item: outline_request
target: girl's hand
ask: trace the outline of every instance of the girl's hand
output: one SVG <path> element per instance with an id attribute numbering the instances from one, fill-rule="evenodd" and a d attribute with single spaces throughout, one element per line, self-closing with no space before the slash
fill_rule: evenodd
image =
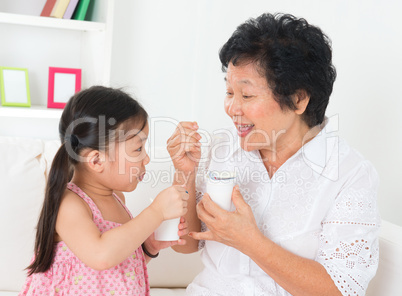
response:
<path id="1" fill-rule="evenodd" d="M 156 254 L 162 249 L 170 247 L 176 245 L 184 245 L 186 244 L 186 240 L 180 238 L 179 240 L 175 241 L 159 241 L 155 240 L 154 233 L 144 242 L 147 250 L 152 254 Z M 179 237 L 183 237 L 189 233 L 187 223 L 184 217 L 180 217 L 180 223 L 178 226 L 178 233 Z"/>
<path id="2" fill-rule="evenodd" d="M 193 172 L 197 167 L 201 156 L 201 144 L 199 141 L 202 137 L 197 133 L 198 127 L 197 122 L 180 122 L 172 136 L 168 139 L 167 144 L 167 149 L 173 162 L 174 166 L 177 170 L 185 173 L 189 172 Z"/>
<path id="3" fill-rule="evenodd" d="M 150 206 L 152 208 L 158 213 L 163 220 L 167 220 L 177 218 L 183 216 L 187 213 L 187 202 L 189 198 L 188 192 L 187 192 L 185 187 L 178 185 L 174 185 L 160 192 Z"/>
<path id="4" fill-rule="evenodd" d="M 190 232 L 189 236 L 199 240 L 214 240 L 235 248 L 241 251 L 245 249 L 250 242 L 252 242 L 254 237 L 261 234 L 258 228 L 252 211 L 249 205 L 244 200 L 237 186 L 234 187 L 232 195 L 232 201 L 236 208 L 234 212 L 227 211 L 221 208 L 211 200 L 210 196 L 206 193 L 201 201 L 197 204 L 197 213 L 199 218 L 205 223 L 209 230 L 205 232 Z"/>

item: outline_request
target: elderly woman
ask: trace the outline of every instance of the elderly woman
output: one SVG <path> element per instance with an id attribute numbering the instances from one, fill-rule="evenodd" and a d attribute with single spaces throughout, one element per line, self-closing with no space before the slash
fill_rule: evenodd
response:
<path id="1" fill-rule="evenodd" d="M 320 29 L 295 16 L 263 14 L 240 25 L 220 51 L 220 59 L 225 73 L 226 93 L 224 107 L 227 114 L 233 121 L 234 127 L 226 133 L 220 132 L 211 143 L 206 160 L 202 162 L 197 123 L 182 122 L 168 141 L 168 148 L 176 169 L 176 183 L 186 183 L 191 197 L 187 217 L 189 233 L 186 246 L 174 246 L 177 252 L 188 253 L 203 249 L 201 255 L 205 268 L 187 288 L 188 295 L 364 295 L 369 282 L 375 274 L 378 264 L 378 233 L 380 221 L 376 204 L 378 177 L 373 166 L 334 134 L 337 128 L 324 116 L 336 75 L 331 59 L 330 41 Z M 237 184 L 232 193 L 232 211 L 226 211 L 213 202 L 207 193 L 203 175 L 209 171 L 237 171 Z M 229 140 L 233 136 L 237 141 Z"/>

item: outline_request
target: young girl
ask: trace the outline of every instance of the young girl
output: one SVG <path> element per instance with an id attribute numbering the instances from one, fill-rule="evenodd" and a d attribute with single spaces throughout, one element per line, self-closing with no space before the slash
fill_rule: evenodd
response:
<path id="1" fill-rule="evenodd" d="M 145 174 L 145 165 L 149 163 L 149 157 L 146 153 L 144 147 L 149 131 L 146 111 L 132 98 L 120 90 L 96 86 L 80 92 L 71 98 L 64 109 L 59 126 L 59 131 L 62 144 L 54 158 L 49 175 L 43 206 L 38 223 L 33 261 L 29 267 L 28 277 L 20 295 L 149 295 L 149 287 L 146 264 L 150 257 L 155 257 L 160 249 L 175 244 L 185 244 L 183 240 L 168 243 L 156 242 L 153 238 L 153 233 L 163 220 L 181 217 L 186 213 L 188 195 L 184 187 L 172 186 L 159 193 L 150 206 L 134 218 L 124 204 L 124 196 L 121 192 L 129 192 L 134 190 Z M 181 219 L 179 235 L 187 234 L 186 223 Z"/>

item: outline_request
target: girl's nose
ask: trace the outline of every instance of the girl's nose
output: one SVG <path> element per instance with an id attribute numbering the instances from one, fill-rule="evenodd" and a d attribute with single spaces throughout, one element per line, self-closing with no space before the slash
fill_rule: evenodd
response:
<path id="1" fill-rule="evenodd" d="M 147 152 L 146 155 L 144 159 L 144 163 L 143 161 L 144 165 L 146 165 L 150 162 L 150 158 Z"/>

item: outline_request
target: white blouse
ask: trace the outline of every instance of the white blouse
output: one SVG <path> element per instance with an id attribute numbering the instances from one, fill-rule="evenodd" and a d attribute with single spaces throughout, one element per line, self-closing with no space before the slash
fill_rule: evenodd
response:
<path id="1" fill-rule="evenodd" d="M 271 179 L 263 164 L 258 151 L 246 152 L 239 145 L 235 128 L 225 129 L 215 132 L 205 159 L 201 161 L 197 181 L 197 200 L 202 198 L 206 185 L 203 177 L 206 171 L 236 171 L 237 183 L 246 202 L 250 205 L 260 230 L 264 235 L 279 245 L 297 255 L 317 261 L 323 265 L 343 295 L 364 296 L 369 282 L 376 273 L 379 255 L 378 238 L 380 219 L 376 202 L 378 183 L 378 176 L 373 166 L 334 133 L 329 124 L 323 123 L 321 132 L 282 165 Z M 201 256 L 205 268 L 187 288 L 187 295 L 233 295 L 291 295 L 278 284 L 246 255 L 231 247 L 212 241 L 200 242 Z"/>

